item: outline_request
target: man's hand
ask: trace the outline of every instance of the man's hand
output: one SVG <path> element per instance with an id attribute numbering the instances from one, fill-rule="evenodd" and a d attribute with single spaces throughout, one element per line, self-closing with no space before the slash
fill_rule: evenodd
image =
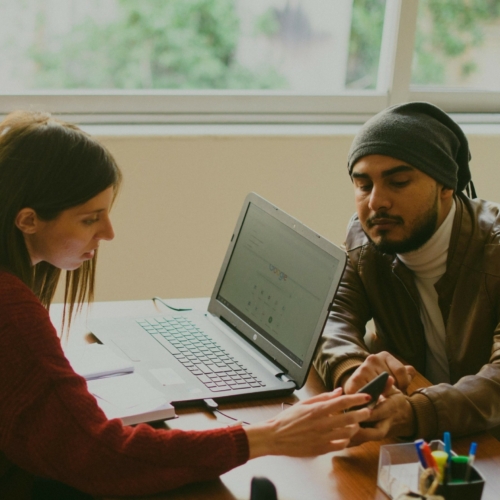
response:
<path id="1" fill-rule="evenodd" d="M 394 387 L 392 387 L 386 396 L 381 396 L 380 403 L 373 409 L 369 418 L 364 422 L 371 427 L 362 427 L 351 439 L 350 445 L 358 445 L 367 441 L 380 440 L 392 436 L 412 436 L 415 432 L 415 419 L 413 410 L 409 402 L 403 393 Z"/>
<path id="2" fill-rule="evenodd" d="M 415 369 L 409 365 L 404 365 L 390 353 L 384 351 L 377 354 L 373 354 L 367 357 L 361 366 L 359 366 L 356 370 L 343 384 L 345 394 L 353 394 L 380 374 L 385 371 L 389 373 L 392 377 L 388 382 L 384 391 L 384 395 L 388 396 L 393 384 L 404 394 L 416 373 Z"/>

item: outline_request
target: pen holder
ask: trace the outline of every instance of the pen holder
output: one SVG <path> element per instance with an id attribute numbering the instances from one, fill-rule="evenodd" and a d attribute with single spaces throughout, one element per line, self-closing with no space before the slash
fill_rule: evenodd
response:
<path id="1" fill-rule="evenodd" d="M 485 483 L 484 479 L 474 467 L 471 467 L 468 482 L 457 482 L 465 479 L 467 467 L 467 464 L 463 463 L 455 463 L 451 462 L 451 473 L 452 481 L 447 484 L 442 484 L 438 486 L 436 493 L 437 495 L 441 495 L 447 500 L 461 500 L 465 499 L 470 500 L 480 500 Z"/>
<path id="2" fill-rule="evenodd" d="M 419 491 L 419 480 L 422 470 L 414 443 L 401 443 L 403 444 L 383 445 L 380 449 L 377 485 L 392 499 L 396 498 L 403 493 Z M 473 466 L 469 478 L 469 482 L 451 483 L 444 485 L 439 485 L 436 494 L 442 496 L 447 500 L 480 500 L 484 484 L 484 479 Z M 452 477 L 456 480 L 465 478 L 466 464 L 458 463 L 452 463 Z M 431 450 L 444 450 L 444 443 L 438 439 L 429 443 Z M 457 454 L 452 452 L 453 456 Z"/>
<path id="3" fill-rule="evenodd" d="M 377 482 L 377 486 L 392 499 L 398 498 L 401 494 L 410 492 L 419 492 L 419 481 L 421 470 L 419 459 L 414 443 L 402 443 L 400 444 L 384 445 L 380 447 L 379 462 Z M 432 450 L 444 449 L 444 444 L 440 441 L 433 441 L 429 444 Z"/>

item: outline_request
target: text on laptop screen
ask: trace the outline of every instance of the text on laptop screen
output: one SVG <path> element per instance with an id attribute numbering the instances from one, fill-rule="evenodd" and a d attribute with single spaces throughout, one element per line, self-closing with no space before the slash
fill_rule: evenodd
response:
<path id="1" fill-rule="evenodd" d="M 250 203 L 236 242 L 225 274 L 216 298 L 230 310 L 247 321 L 252 327 L 296 363 L 301 366 L 317 324 L 318 318 L 333 280 L 339 261 L 260 208 Z"/>

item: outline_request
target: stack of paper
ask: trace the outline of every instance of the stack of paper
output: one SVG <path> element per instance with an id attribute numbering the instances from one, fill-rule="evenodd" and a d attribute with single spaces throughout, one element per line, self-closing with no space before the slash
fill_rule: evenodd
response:
<path id="1" fill-rule="evenodd" d="M 86 379 L 89 392 L 95 397 L 98 404 L 109 419 L 120 418 L 124 425 L 133 425 L 138 423 L 169 419 L 175 417 L 175 409 L 167 400 L 164 394 L 154 388 L 139 374 L 134 373 L 134 366 L 131 361 L 118 356 L 105 345 L 94 343 L 81 348 L 71 349 L 64 353 L 75 371 Z"/>
<path id="2" fill-rule="evenodd" d="M 135 367 L 131 361 L 118 356 L 104 344 L 94 343 L 79 348 L 69 349 L 65 354 L 75 372 L 89 380 L 96 378 L 133 372 Z"/>

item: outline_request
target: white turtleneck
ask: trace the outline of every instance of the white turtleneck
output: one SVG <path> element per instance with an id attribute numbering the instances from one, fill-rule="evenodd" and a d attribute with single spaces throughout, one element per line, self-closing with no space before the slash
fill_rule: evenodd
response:
<path id="1" fill-rule="evenodd" d="M 446 352 L 446 334 L 445 327 L 438 301 L 438 295 L 434 287 L 435 283 L 446 273 L 446 264 L 454 217 L 456 210 L 455 200 L 453 204 L 449 213 L 441 225 L 433 235 L 422 247 L 415 251 L 398 255 L 399 260 L 415 273 L 415 283 L 420 295 L 420 314 L 425 332 L 427 346 L 426 371 L 425 376 L 434 384 L 443 382 L 450 383 L 448 359 Z"/>

